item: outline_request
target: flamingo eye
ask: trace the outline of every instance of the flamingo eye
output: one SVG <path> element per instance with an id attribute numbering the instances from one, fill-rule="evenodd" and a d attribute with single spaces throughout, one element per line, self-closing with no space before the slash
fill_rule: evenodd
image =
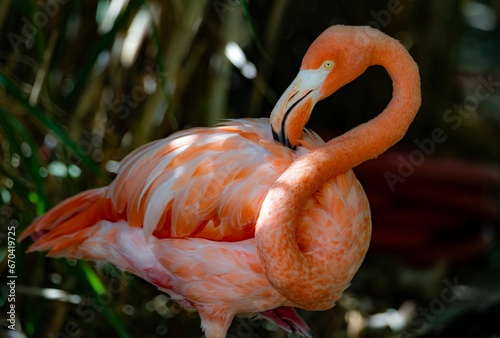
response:
<path id="1" fill-rule="evenodd" d="M 333 68 L 334 64 L 334 62 L 329 60 L 327 62 L 326 60 L 323 64 L 323 68 L 327 70 L 329 70 Z"/>

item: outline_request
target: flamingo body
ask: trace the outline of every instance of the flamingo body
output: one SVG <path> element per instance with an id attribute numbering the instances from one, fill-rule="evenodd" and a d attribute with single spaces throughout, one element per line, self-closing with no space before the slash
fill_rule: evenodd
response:
<path id="1" fill-rule="evenodd" d="M 23 233 L 22 238 L 32 233 L 43 235 L 30 247 L 30 251 L 49 250 L 48 256 L 110 262 L 125 271 L 135 274 L 155 285 L 187 309 L 197 310 L 204 316 L 220 315 L 229 324 L 234 315 L 241 313 L 256 313 L 294 304 L 270 286 L 257 255 L 254 234 L 257 215 L 266 193 L 279 176 L 299 157 L 323 145 L 321 138 L 311 131 L 306 131 L 299 147 L 294 151 L 273 141 L 269 119 L 242 119 L 214 128 L 203 128 L 180 132 L 137 149 L 122 161 L 117 177 L 110 186 L 84 192 L 69 199 L 39 218 Z M 336 246 L 339 253 L 336 264 L 350 266 L 344 275 L 335 276 L 338 292 L 323 307 L 330 308 L 346 288 L 362 261 L 368 247 L 371 230 L 369 206 L 365 194 L 351 170 L 333 178 L 312 196 L 304 208 L 297 242 L 301 250 L 321 252 L 324 246 Z"/>
<path id="2" fill-rule="evenodd" d="M 309 310 L 330 309 L 341 296 L 364 259 L 371 235 L 371 222 L 368 201 L 351 168 L 382 153 L 404 135 L 420 104 L 420 94 L 418 69 L 406 50 L 397 41 L 370 27 L 332 26 L 319 36 L 307 52 L 298 75 L 277 103 L 269 119 L 245 119 L 232 121 L 214 128 L 200 128 L 180 132 L 137 149 L 122 161 L 117 178 L 107 187 L 87 191 L 66 200 L 35 221 L 21 234 L 20 241 L 31 234 L 35 241 L 29 251 L 48 251 L 48 255 L 109 262 L 152 283 L 186 308 L 199 310 L 203 328 L 208 338 L 224 338 L 233 316 L 258 313 L 288 331 L 312 338 L 311 331 L 295 311 L 294 306 Z M 383 65 L 393 80 L 393 98 L 386 109 L 376 118 L 326 143 L 304 127 L 315 104 L 358 76 L 370 65 Z"/>

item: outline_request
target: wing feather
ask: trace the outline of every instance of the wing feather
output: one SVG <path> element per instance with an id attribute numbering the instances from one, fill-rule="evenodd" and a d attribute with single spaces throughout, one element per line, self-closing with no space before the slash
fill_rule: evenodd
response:
<path id="1" fill-rule="evenodd" d="M 273 140 L 268 119 L 244 119 L 230 122 L 218 127 L 193 129 L 176 133 L 165 139 L 154 142 L 136 150 L 123 160 L 117 177 L 108 189 L 108 195 L 118 213 L 127 215 L 130 226 L 142 227 L 146 238 L 152 235 L 163 237 L 199 237 L 214 240 L 225 240 L 234 241 L 253 237 L 253 229 L 263 200 L 271 185 L 297 157 L 324 143 L 316 134 L 304 133 L 304 146 L 295 151 L 282 146 Z"/>

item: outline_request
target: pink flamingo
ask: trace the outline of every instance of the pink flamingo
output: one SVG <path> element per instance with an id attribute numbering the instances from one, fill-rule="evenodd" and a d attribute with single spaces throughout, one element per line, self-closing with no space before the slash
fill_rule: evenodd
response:
<path id="1" fill-rule="evenodd" d="M 182 131 L 137 149 L 123 160 L 117 177 L 109 186 L 83 192 L 63 202 L 35 221 L 20 235 L 20 241 L 31 234 L 35 241 L 28 251 L 48 251 L 48 256 L 109 262 L 152 283 L 186 308 L 199 311 L 204 332 L 208 338 L 224 338 L 235 314 L 259 314 L 289 331 L 312 338 L 312 332 L 295 311 L 294 307 L 310 310 L 324 310 L 333 307 L 362 263 L 370 242 L 371 220 L 368 201 L 351 168 L 382 153 L 402 138 L 420 106 L 420 82 L 417 66 L 401 44 L 377 30 L 367 27 L 332 26 L 320 35 L 308 49 L 296 78 L 280 98 L 269 119 L 240 119 L 215 127 Z M 328 96 L 360 75 L 371 65 L 383 65 L 393 80 L 393 97 L 386 109 L 377 117 L 326 143 L 304 127 L 316 102 Z"/>

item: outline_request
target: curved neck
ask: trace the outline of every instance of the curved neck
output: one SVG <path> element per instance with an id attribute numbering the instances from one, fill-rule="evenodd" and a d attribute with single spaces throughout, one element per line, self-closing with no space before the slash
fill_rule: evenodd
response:
<path id="1" fill-rule="evenodd" d="M 379 65 L 384 67 L 391 78 L 393 86 L 392 98 L 385 110 L 376 117 L 369 121 L 358 126 L 342 135 L 327 142 L 323 148 L 310 154 L 315 160 L 323 163 L 321 175 L 324 180 L 353 168 L 365 161 L 376 157 L 402 139 L 415 116 L 421 104 L 420 77 L 418 71 L 418 67 L 404 47 L 395 40 L 391 39 L 382 44 L 374 47 L 372 65 Z"/>
<path id="2" fill-rule="evenodd" d="M 295 232 L 301 211 L 306 202 L 327 180 L 352 168 L 369 159 L 376 157 L 400 140 L 404 136 L 420 105 L 420 81 L 417 66 L 408 53 L 396 40 L 391 39 L 373 47 L 372 65 L 381 65 L 387 70 L 393 82 L 393 97 L 384 111 L 373 119 L 326 143 L 323 147 L 303 156 L 293 163 L 279 178 L 270 190 L 264 201 L 256 226 L 256 235 L 258 253 L 269 281 L 276 289 L 297 306 L 310 310 L 324 308 L 326 300 L 330 302 L 330 308 L 338 297 L 338 286 L 332 284 L 332 289 L 328 291 L 318 289 L 316 293 L 306 288 L 313 284 L 327 284 L 338 274 L 344 273 L 338 267 L 319 258 L 300 251 L 296 242 Z M 318 265 L 323 273 L 317 273 Z"/>

